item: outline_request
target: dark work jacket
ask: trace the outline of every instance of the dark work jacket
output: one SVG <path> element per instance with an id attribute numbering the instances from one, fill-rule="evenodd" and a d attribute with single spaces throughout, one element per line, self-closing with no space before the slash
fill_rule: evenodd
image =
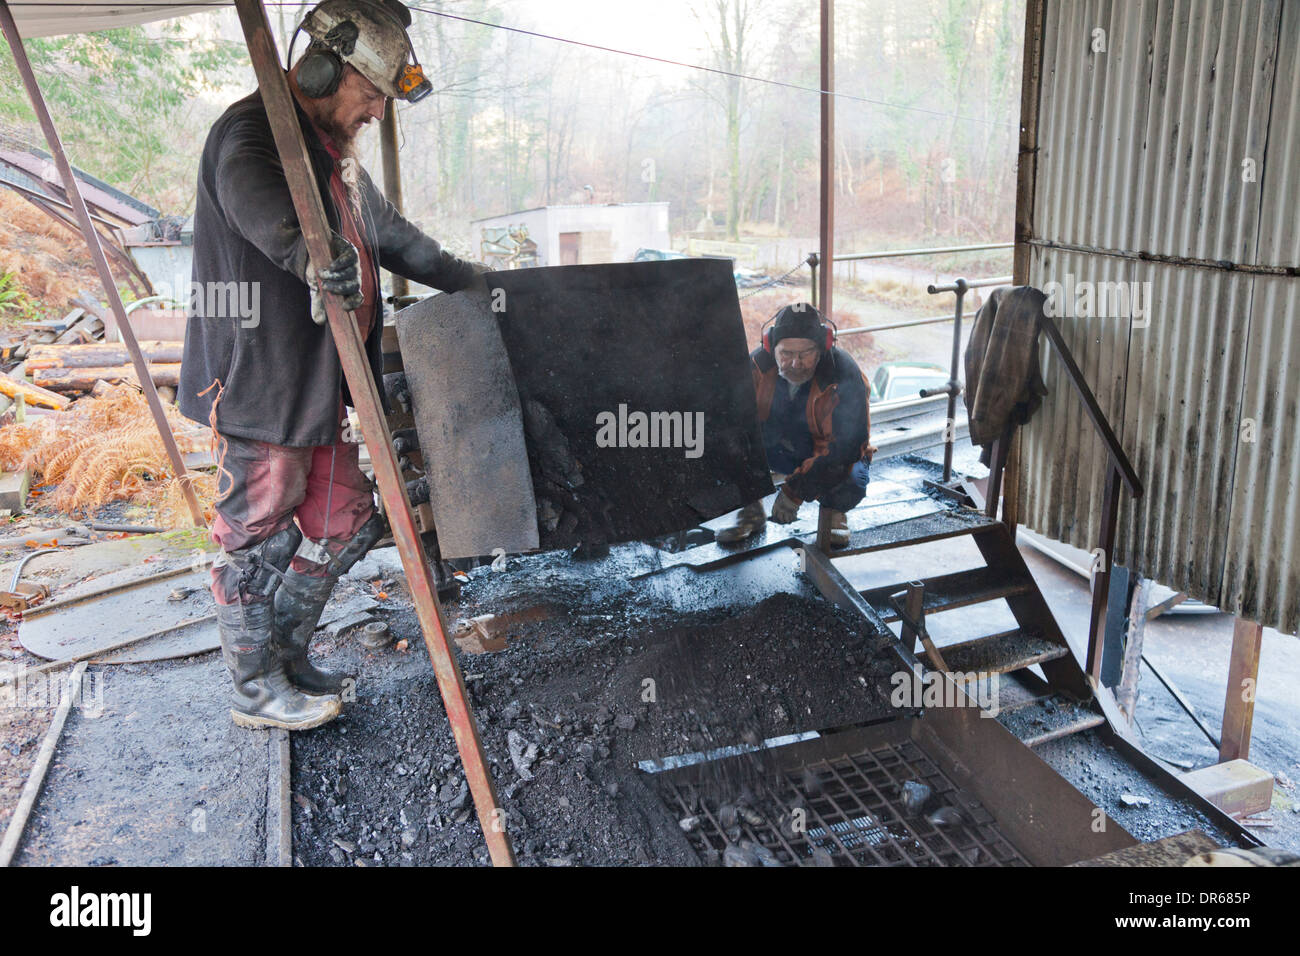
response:
<path id="1" fill-rule="evenodd" d="M 301 277 L 309 258 L 259 91 L 231 105 L 211 128 L 201 157 L 194 224 L 193 282 L 178 395 L 181 413 L 208 425 L 216 387 L 199 396 L 219 379 L 223 389 L 216 416 L 217 432 L 287 446 L 328 445 L 337 439 L 340 396 L 351 405 L 330 328 L 311 321 L 309 289 Z M 472 282 L 472 265 L 448 253 L 397 212 L 363 171 L 361 181 L 364 229 L 372 263 L 440 291 L 458 291 Z M 339 215 L 327 190 L 334 162 L 299 106 L 297 111 L 331 229 L 339 231 Z M 257 284 L 257 317 L 245 318 L 239 309 L 221 308 L 225 297 L 207 292 L 233 282 Z M 382 383 L 382 309 L 378 309 L 364 347 L 377 385 Z M 205 315 L 205 308 L 215 303 L 217 315 Z M 244 302 L 253 301 L 251 291 L 244 292 Z"/>
<path id="2" fill-rule="evenodd" d="M 857 364 L 847 352 L 835 347 L 822 355 L 812 379 L 795 393 L 804 403 L 802 416 L 772 415 L 778 391 L 789 387 L 781 377 L 774 356 L 760 347 L 751 353 L 758 414 L 771 467 L 776 468 L 792 449 L 807 455 L 790 473 L 784 487 L 789 495 L 801 502 L 819 499 L 834 486 L 844 481 L 853 465 L 860 460 L 870 461 L 875 449 L 870 443 L 869 388 Z"/>

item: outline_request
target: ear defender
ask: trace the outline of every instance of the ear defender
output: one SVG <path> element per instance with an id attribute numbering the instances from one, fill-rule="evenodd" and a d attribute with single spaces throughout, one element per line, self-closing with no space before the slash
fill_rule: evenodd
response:
<path id="1" fill-rule="evenodd" d="M 777 312 L 765 322 L 761 335 L 761 348 L 770 354 L 774 354 L 774 345 L 772 341 L 772 327 L 776 319 L 783 310 Z M 836 338 L 836 329 L 832 324 L 820 323 L 820 327 L 823 331 L 825 336 L 823 346 L 824 351 L 828 352 L 833 348 Z"/>
<path id="2" fill-rule="evenodd" d="M 317 99 L 329 96 L 337 90 L 343 74 L 343 64 L 341 58 L 329 48 L 317 47 L 306 52 L 300 62 L 297 74 L 297 84 L 304 94 L 310 98 Z"/>

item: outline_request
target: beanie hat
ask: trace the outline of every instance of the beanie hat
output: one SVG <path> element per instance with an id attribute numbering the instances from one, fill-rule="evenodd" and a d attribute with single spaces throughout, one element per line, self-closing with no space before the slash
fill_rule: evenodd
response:
<path id="1" fill-rule="evenodd" d="M 773 349 L 784 338 L 804 338 L 812 340 L 820 348 L 824 347 L 826 336 L 820 312 L 807 302 L 784 307 L 776 316 L 769 340 Z"/>

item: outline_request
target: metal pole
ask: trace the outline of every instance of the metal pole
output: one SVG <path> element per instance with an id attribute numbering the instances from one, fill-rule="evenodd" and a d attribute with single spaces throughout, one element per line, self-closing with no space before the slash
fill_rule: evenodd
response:
<path id="1" fill-rule="evenodd" d="M 1092 581 L 1093 587 L 1088 646 L 1086 658 L 1086 672 L 1094 687 L 1100 686 L 1103 642 L 1116 535 L 1121 475 L 1115 461 L 1112 457 L 1108 464 L 1102 507 L 1099 549 L 1100 566 L 1095 571 Z"/>
<path id="2" fill-rule="evenodd" d="M 196 527 L 207 527 L 202 507 L 191 485 L 188 472 L 172 432 L 145 359 L 129 321 L 96 229 L 33 71 L 7 0 L 0 0 L 0 22 L 28 96 L 37 115 L 46 141 L 62 180 L 67 200 L 72 207 L 124 342 L 130 354 L 137 378 L 168 456 L 174 474 L 179 482 Z"/>
<path id="3" fill-rule="evenodd" d="M 834 256 L 835 261 L 842 262 L 931 255 L 960 253 L 991 250 L 1014 249 L 1014 243 L 985 243 L 959 246 L 876 251 L 872 252 L 838 254 Z"/>
<path id="4" fill-rule="evenodd" d="M 957 278 L 952 286 L 946 289 L 955 292 L 956 296 L 950 370 L 950 380 L 944 389 L 927 389 L 920 392 L 924 398 L 943 390 L 948 393 L 947 426 L 945 440 L 944 469 L 942 482 L 946 484 L 951 481 L 953 452 L 955 437 L 956 400 L 960 390 L 959 380 L 960 364 L 960 345 L 964 295 L 970 286 L 964 278 Z M 927 290 L 931 294 L 942 292 L 945 288 L 930 285 Z"/>
<path id="5" fill-rule="evenodd" d="M 1030 243 L 1033 239 L 1034 201 L 1038 146 L 1039 109 L 1042 84 L 1044 25 L 1046 14 L 1046 0 L 1027 0 L 1026 6 L 1021 89 L 1020 126 L 1018 149 L 1015 227 L 1015 250 L 1013 258 L 1013 274 L 1017 285 L 1029 285 Z"/>
<path id="6" fill-rule="evenodd" d="M 385 196 L 395 207 L 399 213 L 404 213 L 398 150 L 398 139 L 395 103 L 389 103 L 380 125 L 381 149 L 384 190 Z M 394 298 L 403 297 L 409 294 L 408 279 L 391 272 L 392 294 Z"/>
<path id="7" fill-rule="evenodd" d="M 325 294 L 325 304 L 332 335 L 372 458 L 372 465 L 404 571 L 480 823 L 494 865 L 514 866 L 514 857 L 460 670 L 449 642 L 430 567 L 426 561 L 360 333 L 353 314 L 344 311 L 337 296 Z M 289 87 L 261 0 L 234 0 L 298 218 L 313 262 L 330 262 L 330 230 Z"/>
<path id="8" fill-rule="evenodd" d="M 817 307 L 826 318 L 832 318 L 833 255 L 835 163 L 834 142 L 834 99 L 833 95 L 834 77 L 834 4 L 833 0 L 820 0 L 820 33 L 821 53 L 820 76 L 820 111 L 821 126 L 820 149 L 820 258 L 823 265 L 820 277 Z"/>

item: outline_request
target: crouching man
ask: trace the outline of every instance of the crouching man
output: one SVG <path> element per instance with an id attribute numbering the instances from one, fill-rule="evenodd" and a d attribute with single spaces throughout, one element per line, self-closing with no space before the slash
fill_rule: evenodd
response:
<path id="1" fill-rule="evenodd" d="M 869 443 L 869 388 L 854 358 L 834 345 L 834 333 L 811 304 L 801 303 L 782 308 L 763 337 L 762 345 L 751 353 L 758 412 L 769 466 L 781 487 L 772 509 L 772 520 L 784 524 L 793 522 L 803 501 L 816 501 L 831 511 L 830 546 L 842 549 L 850 541 L 846 513 L 863 499 L 869 476 L 868 466 L 874 449 Z M 742 541 L 765 528 L 766 518 L 761 500 L 742 508 L 734 525 L 717 535 L 721 543 Z"/>
<path id="2" fill-rule="evenodd" d="M 479 285 L 480 267 L 447 253 L 386 201 L 357 160 L 357 136 L 372 120 L 382 119 L 390 98 L 421 99 L 429 85 L 408 58 L 410 13 L 396 0 L 324 0 L 300 27 L 311 42 L 287 76 L 330 226 L 334 259 L 317 270 L 310 261 L 261 95 L 257 92 L 232 105 L 213 126 L 201 157 L 194 228 L 194 277 L 198 288 L 219 285 L 251 290 L 245 298 L 261 305 L 251 316 L 212 314 L 191 301 L 180 381 L 180 409 L 187 417 L 213 426 L 219 440 L 219 496 L 211 535 L 222 550 L 211 572 L 221 643 L 233 686 L 232 717 L 238 726 L 304 730 L 337 717 L 348 682 L 343 676 L 319 670 L 308 660 L 308 644 L 336 582 L 383 535 L 386 523 L 376 511 L 371 483 L 359 467 L 357 445 L 340 428 L 350 398 L 323 306 L 323 292 L 337 294 L 358 324 L 374 379 L 382 380 L 380 267 L 448 293 Z"/>

